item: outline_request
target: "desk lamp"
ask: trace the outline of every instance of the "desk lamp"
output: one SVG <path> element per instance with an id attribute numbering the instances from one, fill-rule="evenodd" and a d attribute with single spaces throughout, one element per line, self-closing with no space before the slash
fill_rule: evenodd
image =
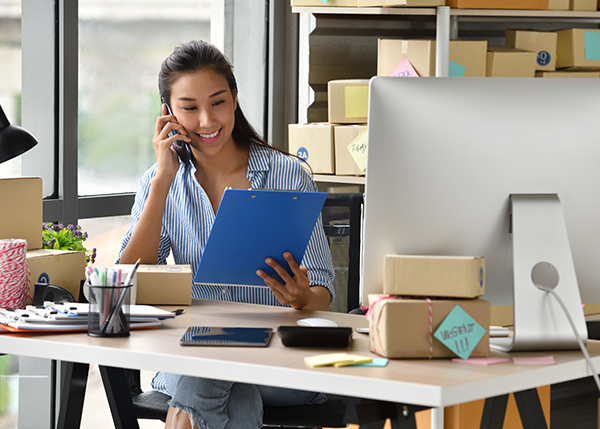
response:
<path id="1" fill-rule="evenodd" d="M 32 148 L 38 143 L 35 137 L 26 130 L 18 126 L 10 124 L 1 106 L 0 107 L 0 164 L 22 154 Z"/>

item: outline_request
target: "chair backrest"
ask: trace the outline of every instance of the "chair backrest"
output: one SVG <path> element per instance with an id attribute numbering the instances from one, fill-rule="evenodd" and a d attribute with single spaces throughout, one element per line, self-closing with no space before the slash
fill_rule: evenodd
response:
<path id="1" fill-rule="evenodd" d="M 360 306 L 359 296 L 361 243 L 362 220 L 364 193 L 329 193 L 322 210 L 322 220 L 326 236 L 328 237 L 335 271 L 334 287 L 336 295 L 336 299 L 329 310 L 346 313 Z"/>

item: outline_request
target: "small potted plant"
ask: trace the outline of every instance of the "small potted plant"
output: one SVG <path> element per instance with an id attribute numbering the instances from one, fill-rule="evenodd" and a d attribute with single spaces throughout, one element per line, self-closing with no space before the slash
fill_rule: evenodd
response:
<path id="1" fill-rule="evenodd" d="M 97 248 L 90 250 L 86 249 L 83 243 L 88 237 L 88 233 L 82 230 L 81 226 L 77 225 L 71 225 L 64 226 L 63 224 L 51 223 L 45 223 L 42 231 L 43 239 L 43 248 L 47 249 L 81 251 L 85 253 L 86 265 L 91 265 L 95 262 Z"/>

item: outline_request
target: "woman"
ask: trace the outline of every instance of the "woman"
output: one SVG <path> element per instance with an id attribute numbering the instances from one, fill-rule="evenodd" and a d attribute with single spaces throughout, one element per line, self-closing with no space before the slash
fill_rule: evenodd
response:
<path id="1" fill-rule="evenodd" d="M 163 62 L 159 76 L 159 91 L 164 103 L 168 104 L 172 112 L 163 103 L 162 114 L 157 120 L 153 141 L 157 162 L 143 176 L 132 212 L 132 225 L 123 240 L 119 263 L 134 263 L 139 257 L 143 264 L 164 264 L 171 250 L 176 264 L 190 264 L 194 273 L 197 267 L 224 190 L 228 187 L 243 189 L 253 188 L 316 191 L 316 185 L 298 161 L 272 148 L 261 139 L 245 118 L 238 103 L 237 87 L 230 63 L 216 47 L 204 41 L 193 41 L 176 47 L 172 54 Z M 261 428 L 263 405 L 287 405 L 324 402 L 324 397 L 318 393 L 298 391 L 168 374 L 158 374 L 153 381 L 153 387 L 172 395 L 166 428 Z M 282 277 L 281 283 L 260 269 L 256 271 L 268 287 L 227 287 L 212 285 L 193 285 L 192 296 L 199 298 L 284 306 L 300 309 L 327 310 L 334 297 L 332 285 L 333 269 L 328 245 L 319 221 L 311 238 L 301 266 L 288 251 L 283 255 L 293 275 L 289 275 L 286 270 L 271 258 L 264 261 Z M 180 161 L 172 144 L 181 139 L 190 146 L 191 158 L 188 164 Z M 171 131 L 180 133 L 169 137 Z"/>

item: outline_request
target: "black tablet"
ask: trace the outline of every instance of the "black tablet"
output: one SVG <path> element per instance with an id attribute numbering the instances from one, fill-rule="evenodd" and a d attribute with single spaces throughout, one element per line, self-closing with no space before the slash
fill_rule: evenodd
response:
<path id="1" fill-rule="evenodd" d="M 349 327 L 324 327 L 287 325 L 279 325 L 277 331 L 281 339 L 284 346 L 293 347 L 312 347 L 335 348 L 341 348 L 348 347 L 351 341 L 353 329 Z"/>
<path id="2" fill-rule="evenodd" d="M 199 326 L 190 326 L 180 340 L 180 345 L 205 346 L 224 346 L 265 347 L 269 344 L 272 333 L 272 328 L 236 327 L 221 327 Z"/>

